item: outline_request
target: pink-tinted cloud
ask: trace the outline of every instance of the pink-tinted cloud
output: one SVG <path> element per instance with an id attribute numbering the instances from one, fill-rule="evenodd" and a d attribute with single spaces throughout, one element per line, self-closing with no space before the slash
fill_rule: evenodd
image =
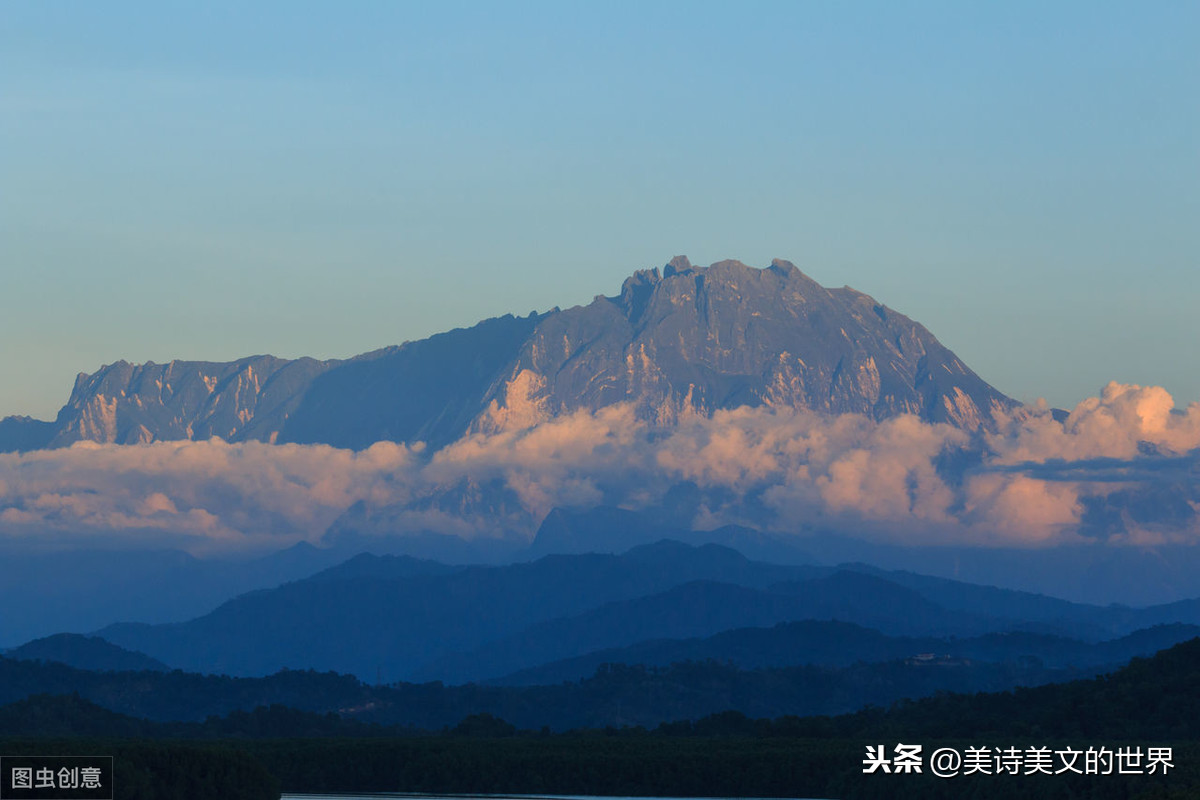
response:
<path id="1" fill-rule="evenodd" d="M 69 449 L 0 455 L 0 537 L 90 537 L 151 543 L 183 541 L 194 552 L 279 547 L 301 540 L 316 542 L 353 506 L 364 533 L 391 537 L 425 531 L 468 537 L 513 534 L 530 537 L 551 507 L 612 503 L 635 509 L 656 504 L 674 484 L 694 483 L 705 497 L 692 524 L 704 527 L 742 521 L 787 533 L 813 526 L 843 528 L 897 541 L 1032 545 L 1076 539 L 1089 498 L 1138 489 L 1138 481 L 1087 480 L 1089 459 L 1142 464 L 1147 448 L 1193 465 L 1200 457 L 1200 403 L 1179 411 L 1161 388 L 1111 384 L 1059 422 L 1045 406 L 1021 409 L 984 438 L 985 451 L 965 474 L 946 457 L 980 446 L 960 429 L 904 416 L 878 422 L 859 415 L 828 416 L 789 408 L 742 408 L 682 419 L 670 432 L 649 429 L 628 406 L 618 405 L 466 437 L 433 454 L 421 446 L 381 442 L 359 453 L 320 445 L 231 444 L 218 440 L 122 446 L 79 443 Z M 1132 519 L 1117 539 L 1133 543 L 1162 539 L 1164 530 Z M 1174 540 L 1196 537 L 1194 518 L 1172 520 Z M 1065 464 L 1080 467 L 1057 478 L 1036 472 L 1031 465 Z M 1184 490 L 1199 509 L 1194 480 Z"/>
<path id="2" fill-rule="evenodd" d="M 318 540 L 330 523 L 349 505 L 360 500 L 396 502 L 412 483 L 402 479 L 416 464 L 412 449 L 386 442 L 359 453 L 325 446 L 273 445 L 258 443 L 230 444 L 216 439 L 202 442 L 163 442 L 146 445 L 124 446 L 79 443 L 67 449 L 0 455 L 0 535 L 14 537 L 47 535 L 55 532 L 106 537 L 135 535 L 139 531 L 161 531 L 190 541 L 192 549 L 274 546 L 275 541 Z"/>
<path id="3" fill-rule="evenodd" d="M 989 437 L 989 443 L 998 455 L 998 463 L 1042 462 L 1053 459 L 1072 461 L 1099 457 L 1123 459 L 1135 458 L 1139 453 L 1139 445 L 1146 443 L 1164 451 L 1182 454 L 1200 447 L 1200 403 L 1192 403 L 1184 410 L 1176 410 L 1173 398 L 1164 388 L 1113 383 L 1104 387 L 1099 397 L 1088 398 L 1079 404 L 1062 423 L 1056 422 L 1046 406 L 1023 409 L 1011 418 L 998 434 Z"/>

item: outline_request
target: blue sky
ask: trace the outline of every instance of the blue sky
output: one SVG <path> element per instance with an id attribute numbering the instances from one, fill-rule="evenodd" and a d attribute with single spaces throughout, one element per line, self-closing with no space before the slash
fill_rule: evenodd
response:
<path id="1" fill-rule="evenodd" d="M 353 3 L 8 3 L 0 11 L 0 412 L 53 417 L 76 374 L 116 360 L 227 359 L 258 353 L 342 357 L 505 313 L 572 305 L 617 292 L 625 275 L 684 253 L 700 264 L 733 257 L 757 266 L 786 257 L 823 284 L 853 286 L 923 323 L 986 379 L 1012 396 L 1070 406 L 1111 380 L 1165 386 L 1181 405 L 1200 398 L 1195 311 L 1200 295 L 1200 5 L 1193 3 Z"/>

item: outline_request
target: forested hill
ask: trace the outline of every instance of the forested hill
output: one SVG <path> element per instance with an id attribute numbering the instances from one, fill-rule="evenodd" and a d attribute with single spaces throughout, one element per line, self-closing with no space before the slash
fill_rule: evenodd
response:
<path id="1" fill-rule="evenodd" d="M 172 737 L 172 743 L 0 741 L 5 752 L 75 752 L 100 747 L 126 761 L 122 768 L 140 782 L 128 796 L 139 800 L 172 796 L 149 786 L 147 776 L 173 786 L 183 781 L 203 794 L 201 782 L 241 775 L 263 788 L 275 780 L 287 791 L 382 791 L 691 796 L 836 797 L 846 800 L 985 798 L 1095 798 L 1099 800 L 1184 800 L 1200 794 L 1200 639 L 1194 639 L 1100 678 L 1001 693 L 948 695 L 835 717 L 786 717 L 756 720 L 732 711 L 664 724 L 653 730 L 611 727 L 560 734 L 525 731 L 491 715 L 472 715 L 434 735 L 367 725 L 331 714 L 321 715 L 275 707 L 194 723 L 155 723 L 114 714 L 77 697 L 37 697 L 0 709 L 0 728 L 10 736 L 62 735 L 65 725 L 86 733 L 104 729 L 109 736 Z M 1113 746 L 1130 742 L 1171 749 L 1174 765 L 1168 774 L 970 776 L 944 780 L 931 775 L 863 775 L 862 742 L 922 742 L 930 753 L 935 746 Z M 237 753 L 227 746 L 179 742 L 179 738 L 238 739 Z"/>
<path id="2" fill-rule="evenodd" d="M 1200 640 L 1193 640 L 1147 659 L 1138 659 L 1109 677 L 990 695 L 972 694 L 1080 677 L 1081 671 L 1047 669 L 1031 662 L 1001 664 L 904 660 L 836 668 L 809 666 L 747 670 L 712 661 L 679 663 L 668 667 L 604 666 L 589 679 L 550 686 L 445 686 L 439 683 L 369 686 L 350 676 L 290 670 L 264 678 L 234 678 L 171 672 L 89 672 L 55 664 L 0 659 L 0 702 L 13 702 L 38 694 L 72 693 L 115 712 L 162 721 L 194 721 L 275 704 L 320 714 L 331 712 L 363 722 L 437 731 L 473 714 L 492 714 L 525 729 L 640 726 L 651 729 L 662 723 L 733 711 L 750 718 L 831 716 L 871 705 L 884 708 L 906 698 L 917 698 L 888 713 L 869 711 L 804 726 L 816 732 L 858 735 L 882 726 L 905 732 L 945 735 L 992 731 L 1016 733 L 1035 731 L 1104 735 L 1188 736 L 1200 734 Z"/>

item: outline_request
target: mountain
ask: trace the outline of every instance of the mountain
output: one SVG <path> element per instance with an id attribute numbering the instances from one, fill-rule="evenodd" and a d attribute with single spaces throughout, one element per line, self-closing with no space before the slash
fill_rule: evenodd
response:
<path id="1" fill-rule="evenodd" d="M 11 611 L 0 614 L 0 646 L 10 646 L 63 631 L 86 632 L 121 620 L 156 623 L 185 620 L 208 612 L 233 596 L 308 576 L 345 558 L 352 553 L 318 549 L 304 542 L 272 554 L 250 558 L 220 558 L 200 559 L 178 550 L 118 550 L 92 549 L 28 551 L 16 546 L 0 546 L 0 606 Z"/>
<path id="2" fill-rule="evenodd" d="M 1200 633 L 1200 628 L 1177 620 L 1199 621 L 1185 605 L 1143 611 L 1077 605 L 1051 598 L 900 573 L 886 573 L 854 564 L 838 568 L 796 568 L 797 578 L 761 588 L 710 581 L 690 582 L 653 595 L 609 603 L 583 613 L 545 621 L 481 646 L 435 660 L 415 673 L 414 678 L 459 683 L 470 681 L 511 681 L 508 676 L 522 672 L 521 684 L 584 678 L 605 662 L 665 666 L 678 661 L 714 659 L 752 668 L 842 662 L 815 656 L 821 649 L 860 653 L 854 660 L 878 661 L 931 651 L 974 660 L 1000 662 L 1030 655 L 1055 668 L 1113 665 L 1153 652 Z M 830 644 L 830 632 L 846 626 L 872 629 L 866 642 Z M 778 627 L 728 636 L 732 630 Z M 1128 641 L 1111 638 L 1133 631 Z"/>
<path id="3" fill-rule="evenodd" d="M 546 316 L 523 348 L 500 406 L 480 423 L 501 423 L 511 407 L 524 408 L 526 414 L 599 407 L 632 399 L 647 418 L 667 423 L 683 414 L 750 405 L 788 405 L 835 413 L 856 412 L 879 418 L 905 413 L 973 428 L 985 422 L 994 410 L 1012 402 L 982 381 L 920 325 L 850 288 L 825 289 L 784 260 L 760 271 L 735 261 L 723 261 L 706 268 L 694 268 L 685 257 L 676 257 L 662 270 L 641 270 L 625 282 L 617 298 L 598 297 L 589 305 Z"/>
<path id="4" fill-rule="evenodd" d="M 54 423 L 34 419 L 27 416 L 11 416 L 0 419 L 0 452 L 25 451 L 46 448 L 55 437 L 56 427 Z"/>
<path id="5" fill-rule="evenodd" d="M 623 555 L 549 556 L 533 562 L 499 567 L 468 567 L 448 571 L 430 562 L 361 556 L 351 564 L 273 589 L 247 593 L 192 621 L 165 625 L 125 624 L 106 627 L 99 634 L 109 642 L 153 656 L 173 667 L 238 675 L 262 675 L 284 668 L 332 669 L 374 679 L 381 674 L 391 680 L 408 675 L 420 665 L 451 652 L 469 649 L 554 617 L 579 613 L 613 601 L 641 597 L 696 580 L 715 580 L 760 587 L 797 575 L 797 569 L 750 562 L 734 551 L 714 546 L 696 548 L 666 542 L 634 549 Z"/>
<path id="6" fill-rule="evenodd" d="M 87 637 L 76 634 L 58 634 L 31 641 L 4 653 L 5 657 L 22 660 L 53 661 L 81 669 L 96 671 L 167 671 L 167 667 L 155 659 L 114 645 L 98 637 Z"/>
<path id="7" fill-rule="evenodd" d="M 527 552 L 532 558 L 550 554 L 619 553 L 640 545 L 668 539 L 693 545 L 714 544 L 733 549 L 754 560 L 783 564 L 799 564 L 814 563 L 815 559 L 790 537 L 736 525 L 728 525 L 710 530 L 693 530 L 689 524 L 698 511 L 700 499 L 698 488 L 694 498 L 682 499 L 696 484 L 682 483 L 667 491 L 660 506 L 640 511 L 635 511 L 603 505 L 585 509 L 554 508 L 544 517 Z"/>
<path id="8" fill-rule="evenodd" d="M 533 625 L 515 635 L 500 638 L 478 648 L 435 661 L 416 673 L 416 679 L 459 683 L 492 679 L 543 663 L 651 639 L 705 636 L 736 628 L 766 626 L 793 620 L 843 620 L 899 634 L 961 634 L 1007 629 L 1020 623 L 1014 620 L 958 612 L 930 602 L 916 592 L 866 574 L 839 570 L 827 575 L 810 568 L 804 579 L 778 583 L 766 589 L 711 581 L 694 581 L 649 596 L 609 603 L 579 615 L 559 618 Z"/>
<path id="9" fill-rule="evenodd" d="M 173 361 L 167 364 L 134 365 L 121 361 L 104 367 L 93 375 L 79 374 L 70 397 L 56 419 L 50 446 L 64 446 L 80 440 L 124 444 L 143 443 L 159 440 L 204 440 L 215 436 L 230 441 L 253 439 L 270 441 L 296 406 L 313 379 L 336 363 L 310 359 L 288 360 L 261 355 L 227 363 Z"/>
<path id="10" fill-rule="evenodd" d="M 109 642 L 150 655 L 174 668 L 239 675 L 264 675 L 283 668 L 334 670 L 370 679 L 481 680 L 601 649 L 626 646 L 649 639 L 706 636 L 725 630 L 803 619 L 843 620 L 878 629 L 891 636 L 968 635 L 1018 630 L 1092 640 L 1108 639 L 1160 622 L 1198 623 L 1192 607 L 1140 610 L 1079 605 L 1052 598 L 900 573 L 894 575 L 859 567 L 784 566 L 751 561 L 735 551 L 716 545 L 692 546 L 665 541 L 619 554 L 554 555 L 506 566 L 449 568 L 421 559 L 362 556 L 312 577 L 237 597 L 204 615 L 180 624 L 112 624 L 97 633 Z"/>
<path id="11" fill-rule="evenodd" d="M 254 356 L 233 362 L 116 363 L 78 377 L 70 398 L 53 423 L 11 417 L 0 423 L 0 452 L 62 446 L 81 440 L 114 443 L 219 438 L 231 441 L 322 443 L 359 450 L 378 440 L 424 441 L 437 448 L 467 433 L 524 427 L 564 413 L 631 401 L 643 419 L 666 426 L 683 416 L 746 405 L 779 405 L 884 418 L 907 412 L 974 430 L 1014 403 L 978 377 L 921 325 L 848 287 L 825 289 L 785 260 L 761 270 L 728 260 L 703 269 L 678 256 L 662 269 L 636 271 L 615 297 L 599 296 L 589 305 L 518 318 L 510 315 L 341 361 Z"/>

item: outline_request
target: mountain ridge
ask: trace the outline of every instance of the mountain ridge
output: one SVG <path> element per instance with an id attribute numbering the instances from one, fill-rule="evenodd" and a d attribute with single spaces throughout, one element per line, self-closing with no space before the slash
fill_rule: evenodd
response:
<path id="1" fill-rule="evenodd" d="M 778 259 L 762 270 L 729 260 L 698 268 L 679 255 L 661 269 L 637 270 L 613 297 L 599 296 L 588 305 L 516 317 L 511 314 L 342 360 L 284 359 L 260 354 L 229 362 L 171 361 L 166 364 L 117 362 L 78 376 L 69 399 L 52 423 L 9 417 L 0 422 L 0 452 L 67 446 L 76 441 L 125 444 L 218 438 L 232 441 L 319 443 L 360 450 L 377 441 L 425 441 L 436 449 L 472 431 L 486 433 L 530 426 L 563 414 L 629 402 L 643 420 L 666 427 L 687 416 L 750 404 L 801 407 L 832 414 L 857 413 L 880 419 L 906 413 L 972 430 L 990 424 L 996 414 L 1017 404 L 982 380 L 920 324 L 849 287 L 825 289 L 789 262 Z"/>
<path id="2" fill-rule="evenodd" d="M 1163 622 L 1200 623 L 1200 613 L 1191 605 L 1131 609 L 1082 605 L 1046 597 L 901 573 L 865 571 L 860 567 L 786 566 L 753 561 L 726 547 L 665 541 L 617 554 L 548 555 L 534 561 L 494 567 L 448 567 L 434 562 L 363 555 L 305 579 L 240 595 L 199 617 L 170 624 L 113 624 L 95 632 L 110 643 L 146 654 L 178 669 L 258 676 L 283 668 L 334 670 L 373 679 L 382 669 L 387 679 L 486 679 L 535 665 L 528 660 L 557 660 L 652 638 L 683 638 L 797 619 L 840 619 L 898 635 L 973 635 L 1017 629 L 1099 641 Z"/>

